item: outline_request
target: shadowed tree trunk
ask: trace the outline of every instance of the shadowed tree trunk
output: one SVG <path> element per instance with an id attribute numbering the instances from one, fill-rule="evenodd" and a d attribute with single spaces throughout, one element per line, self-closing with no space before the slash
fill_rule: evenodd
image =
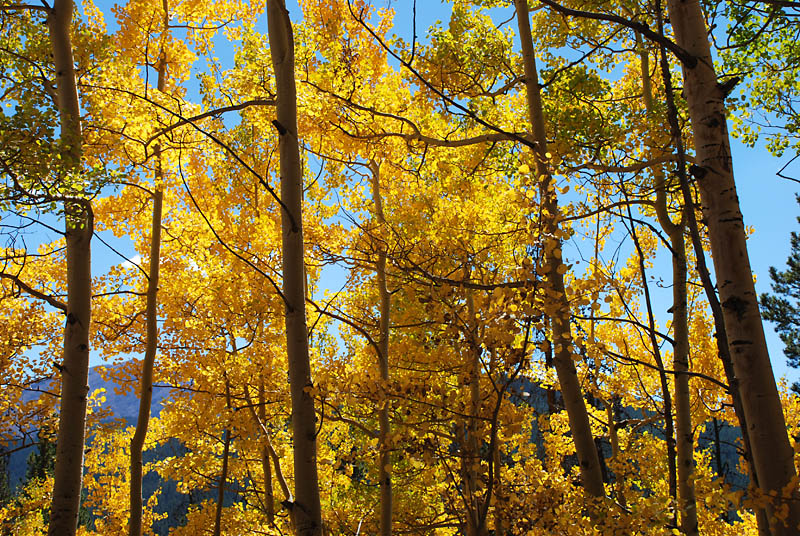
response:
<path id="1" fill-rule="evenodd" d="M 65 222 L 67 281 L 67 311 L 64 335 L 64 352 L 61 370 L 61 400 L 54 475 L 54 485 L 50 510 L 49 536 L 71 536 L 76 534 L 81 493 L 88 385 L 89 333 L 91 318 L 91 277 L 90 246 L 93 230 L 93 219 L 89 202 L 80 198 L 79 184 L 74 199 L 65 201 Z M 70 32 L 74 6 L 72 0 L 56 0 L 48 14 L 47 21 L 55 66 L 61 135 L 62 180 L 70 180 L 69 175 L 80 171 L 82 140 L 79 105 Z"/>
<path id="2" fill-rule="evenodd" d="M 282 215 L 283 293 L 284 297 L 288 363 L 292 409 L 292 431 L 295 486 L 294 502 L 291 506 L 297 536 L 318 536 L 322 534 L 321 509 L 317 467 L 316 424 L 315 405 L 311 391 L 313 387 L 311 376 L 305 306 L 305 282 L 302 213 L 303 182 L 297 133 L 296 90 L 294 72 L 294 47 L 292 26 L 284 0 L 268 0 L 267 9 L 270 49 L 276 80 L 277 104 L 275 125 L 279 135 Z"/>

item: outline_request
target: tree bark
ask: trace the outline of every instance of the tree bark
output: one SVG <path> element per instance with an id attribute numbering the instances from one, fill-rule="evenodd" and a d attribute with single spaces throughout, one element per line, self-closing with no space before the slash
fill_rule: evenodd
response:
<path id="1" fill-rule="evenodd" d="M 391 451 L 387 441 L 391 431 L 389 419 L 390 404 L 388 398 L 382 401 L 379 410 L 379 462 L 380 512 L 379 535 L 384 536 L 390 536 L 392 532 L 392 504 L 393 500 L 391 478 L 392 466 Z M 389 345 L 391 296 L 387 286 L 386 275 L 387 249 L 384 235 L 377 239 L 378 249 L 378 259 L 376 265 L 376 281 L 379 297 L 379 335 L 378 346 L 379 350 L 378 361 L 381 380 L 387 384 L 389 380 Z M 377 222 L 381 229 L 385 229 L 385 220 L 382 197 L 380 193 L 380 173 L 379 166 L 374 162 L 370 162 L 370 169 L 372 176 L 373 204 Z"/>
<path id="2" fill-rule="evenodd" d="M 67 282 L 67 314 L 64 335 L 64 352 L 61 370 L 61 404 L 59 417 L 53 491 L 48 532 L 49 536 L 71 536 L 76 533 L 81 494 L 88 386 L 89 334 L 91 318 L 91 241 L 93 230 L 93 221 L 90 203 L 81 199 L 78 187 L 76 200 L 65 202 L 65 223 Z M 55 66 L 61 134 L 62 180 L 68 181 L 70 174 L 79 172 L 82 152 L 82 139 L 79 105 L 70 32 L 74 6 L 72 0 L 56 0 L 48 14 L 47 21 Z"/>
<path id="3" fill-rule="evenodd" d="M 689 340 L 687 294 L 687 263 L 685 251 L 684 227 L 683 216 L 677 225 L 672 222 L 667 211 L 665 185 L 663 181 L 657 188 L 656 210 L 660 224 L 670 238 L 673 257 L 673 331 L 674 343 L 673 350 L 674 388 L 675 392 L 674 401 L 675 408 L 677 463 L 677 486 L 679 505 L 681 531 L 688 536 L 698 535 L 698 525 L 695 492 L 692 476 L 694 471 L 693 450 L 694 446 L 691 416 L 689 374 Z"/>
<path id="4" fill-rule="evenodd" d="M 673 282 L 673 369 L 676 373 L 674 377 L 675 405 L 678 507 L 681 531 L 688 536 L 699 535 L 695 490 L 692 477 L 694 470 L 694 442 L 691 418 L 691 406 L 689 377 L 689 340 L 687 278 L 688 273 L 684 232 L 689 208 L 685 206 L 680 210 L 678 223 L 673 223 L 667 208 L 667 183 L 662 169 L 656 168 L 654 175 L 656 194 L 656 211 L 658 222 L 669 238 L 672 252 Z M 671 145 L 676 148 L 678 155 L 678 176 L 685 175 L 685 154 L 681 131 L 672 93 L 672 88 L 665 50 L 661 46 L 661 66 L 666 92 L 668 122 L 670 127 Z M 644 90 L 646 108 L 649 116 L 653 116 L 652 96 L 649 86 L 649 71 L 645 74 L 649 54 L 642 48 L 642 59 L 643 79 L 648 82 Z M 662 19 L 659 12 L 659 29 L 663 35 Z"/>
<path id="5" fill-rule="evenodd" d="M 231 436 L 230 421 L 224 430 L 222 462 L 221 472 L 217 490 L 217 499 L 213 532 L 213 536 L 221 536 L 222 513 L 224 504 L 226 482 L 227 482 L 230 448 Z M 231 407 L 230 382 L 226 374 L 225 381 L 226 408 L 230 413 Z"/>
<path id="6" fill-rule="evenodd" d="M 704 16 L 698 0 L 668 0 L 669 12 L 677 43 L 698 60 L 695 65 L 683 64 L 684 88 L 694 135 L 697 164 L 693 171 L 700 191 L 704 216 L 708 228 L 722 309 L 734 371 L 738 380 L 759 487 L 773 499 L 768 509 L 773 535 L 796 534 L 800 525 L 800 495 L 795 488 L 788 499 L 782 497 L 782 489 L 797 476 L 781 404 L 767 350 L 746 244 L 746 236 L 734 180 L 724 104 L 725 93 L 719 84 L 713 65 Z M 776 509 L 785 505 L 789 508 L 785 523 L 775 518 Z"/>
<path id="7" fill-rule="evenodd" d="M 159 270 L 161 235 L 162 203 L 163 193 L 159 190 L 155 190 L 153 197 L 153 210 L 149 275 L 146 302 L 146 346 L 140 382 L 140 401 L 136 428 L 131 442 L 130 465 L 130 509 L 129 536 L 141 536 L 143 506 L 142 489 L 143 467 L 143 449 L 149 425 L 153 386 L 153 372 L 158 340 L 157 313 L 157 296 L 159 280 Z M 159 161 L 157 174 L 161 174 Z"/>
<path id="8" fill-rule="evenodd" d="M 555 237 L 554 232 L 558 230 L 558 208 L 554 182 L 547 164 L 547 146 L 542 106 L 531 33 L 527 0 L 515 0 L 525 74 L 529 117 L 537 147 L 534 157 L 537 176 L 540 182 L 541 203 L 547 214 L 544 218 L 544 235 L 548 240 L 545 271 L 551 297 L 555 300 L 551 321 L 555 346 L 554 363 L 579 462 L 582 484 L 585 492 L 594 497 L 604 497 L 604 489 L 601 466 L 591 431 L 588 415 L 573 357 L 570 317 L 570 308 L 566 295 L 563 275 L 559 270 L 561 263 L 561 240 Z"/>
<path id="9" fill-rule="evenodd" d="M 294 47 L 292 26 L 284 0 L 267 0 L 268 29 L 271 55 L 276 79 L 277 104 L 275 125 L 279 134 L 282 216 L 283 286 L 289 375 L 292 409 L 292 429 L 295 487 L 295 500 L 292 506 L 296 535 L 301 536 L 317 536 L 322 534 L 321 509 L 317 467 L 316 420 L 314 399 L 310 391 L 313 387 L 309 356 L 305 304 L 304 248 L 302 222 L 302 174 L 297 133 L 296 91 L 294 72 Z"/>

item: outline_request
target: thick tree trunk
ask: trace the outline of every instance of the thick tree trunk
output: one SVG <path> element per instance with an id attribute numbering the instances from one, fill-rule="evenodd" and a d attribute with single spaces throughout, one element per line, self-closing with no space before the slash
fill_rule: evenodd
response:
<path id="1" fill-rule="evenodd" d="M 146 346 L 140 382 L 140 401 L 136 428 L 131 442 L 130 465 L 130 511 L 129 536 L 142 536 L 142 517 L 143 507 L 142 490 L 143 462 L 142 455 L 150 418 L 150 408 L 152 401 L 154 360 L 156 355 L 158 334 L 157 321 L 157 295 L 159 279 L 159 269 L 161 234 L 162 204 L 163 194 L 157 189 L 153 196 L 153 211 L 149 273 L 146 302 Z"/>
<path id="2" fill-rule="evenodd" d="M 310 391 L 313 387 L 310 366 L 305 306 L 304 246 L 302 224 L 302 174 L 297 133 L 296 92 L 294 72 L 294 46 L 291 22 L 284 0 L 268 0 L 267 9 L 270 49 L 276 80 L 277 104 L 277 118 L 275 124 L 280 137 L 279 145 L 281 181 L 283 256 L 283 283 L 289 375 L 292 404 L 292 430 L 295 485 L 295 501 L 292 506 L 296 535 L 301 536 L 317 536 L 322 534 L 321 510 L 317 468 L 316 423 L 314 400 Z"/>
<path id="3" fill-rule="evenodd" d="M 540 181 L 541 202 L 545 213 L 544 234 L 549 242 L 546 247 L 547 254 L 545 270 L 550 295 L 554 301 L 551 320 L 555 347 L 554 362 L 562 395 L 578 457 L 583 488 L 591 496 L 604 497 L 604 489 L 601 466 L 591 431 L 588 415 L 573 357 L 572 338 L 570 320 L 570 308 L 566 295 L 563 275 L 561 271 L 561 240 L 555 237 L 554 232 L 558 230 L 558 209 L 555 188 L 547 163 L 547 148 L 543 114 L 532 40 L 527 0 L 515 0 L 523 57 L 529 114 L 529 120 L 533 128 L 533 138 L 537 145 L 535 160 L 536 173 Z"/>
<path id="4" fill-rule="evenodd" d="M 65 202 L 67 285 L 67 315 L 64 333 L 64 352 L 61 374 L 62 384 L 53 491 L 48 532 L 49 536 L 71 536 L 76 534 L 81 493 L 88 386 L 89 334 L 91 318 L 91 279 L 90 244 L 93 231 L 92 213 L 88 201 Z M 56 72 L 61 133 L 63 171 L 62 178 L 68 180 L 68 173 L 80 171 L 82 140 L 79 105 L 70 35 L 73 7 L 72 0 L 56 0 L 47 19 Z"/>
<path id="5" fill-rule="evenodd" d="M 720 87 L 713 65 L 705 20 L 698 0 L 668 0 L 669 11 L 677 43 L 698 60 L 695 65 L 683 65 L 685 93 L 693 129 L 697 162 L 694 172 L 701 195 L 703 213 L 708 227 L 718 287 L 733 366 L 739 385 L 759 487 L 773 499 L 769 514 L 786 505 L 790 509 L 785 523 L 771 518 L 773 535 L 796 534 L 800 523 L 800 496 L 796 489 L 788 500 L 781 499 L 782 489 L 791 482 L 796 473 L 781 404 L 767 350 L 746 244 L 746 236 L 734 180 L 724 105 L 725 91 Z"/>
<path id="6" fill-rule="evenodd" d="M 392 488 L 391 479 L 392 463 L 390 446 L 386 443 L 391 431 L 389 419 L 390 404 L 388 398 L 380 402 L 379 415 L 379 465 L 380 507 L 380 536 L 390 536 L 392 532 Z M 386 274 L 386 267 L 387 257 L 385 237 L 381 236 L 377 239 L 378 251 L 378 259 L 376 265 L 376 281 L 379 297 L 379 336 L 378 345 L 379 351 L 378 360 L 380 375 L 383 382 L 389 382 L 389 345 L 391 296 L 387 287 Z M 377 222 L 382 230 L 386 229 L 382 197 L 380 193 L 380 172 L 378 164 L 372 161 L 369 166 L 372 176 L 373 203 Z"/>

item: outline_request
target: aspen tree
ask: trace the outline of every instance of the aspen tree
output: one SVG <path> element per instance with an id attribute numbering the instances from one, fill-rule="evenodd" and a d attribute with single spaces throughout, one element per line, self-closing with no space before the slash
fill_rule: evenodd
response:
<path id="1" fill-rule="evenodd" d="M 746 236 L 734 180 L 724 101 L 727 96 L 715 73 L 704 16 L 699 1 L 668 0 L 669 13 L 677 44 L 695 58 L 694 65 L 683 62 L 684 88 L 693 130 L 697 164 L 692 168 L 701 196 L 703 213 L 708 227 L 718 287 L 733 365 L 739 384 L 744 412 L 750 428 L 749 435 L 759 487 L 772 499 L 768 509 L 773 536 L 796 533 L 800 524 L 800 504 L 796 488 L 784 497 L 784 488 L 791 486 L 796 473 L 782 408 L 768 354 L 746 244 Z M 786 510 L 785 522 L 774 516 L 779 509 Z"/>
<path id="2" fill-rule="evenodd" d="M 535 162 L 535 171 L 540 182 L 541 201 L 546 212 L 545 232 L 549 241 L 545 272 L 554 302 L 551 321 L 555 346 L 554 362 L 579 462 L 582 483 L 586 493 L 594 497 L 604 497 L 604 489 L 601 466 L 592 434 L 586 407 L 573 358 L 572 339 L 570 321 L 570 307 L 566 298 L 561 255 L 561 240 L 553 233 L 558 230 L 558 208 L 554 182 L 547 163 L 547 144 L 542 106 L 530 26 L 530 18 L 527 0 L 515 0 L 524 64 L 529 120 L 533 129 L 533 139 L 536 143 Z"/>
<path id="3" fill-rule="evenodd" d="M 378 460 L 379 466 L 380 508 L 380 536 L 389 536 L 392 532 L 392 485 L 391 478 L 392 464 L 390 447 L 388 441 L 391 431 L 389 419 L 389 412 L 390 406 L 388 397 L 380 402 L 378 419 L 379 423 L 379 446 L 380 452 Z M 378 361 L 381 380 L 388 383 L 389 379 L 389 347 L 390 325 L 391 295 L 387 287 L 386 272 L 387 257 L 385 236 L 381 233 L 377 241 L 378 245 L 378 257 L 376 265 L 376 282 L 380 300 L 379 307 L 379 318 Z M 382 231 L 385 231 L 386 222 L 383 209 L 383 202 L 380 190 L 380 168 L 376 162 L 371 161 L 369 167 L 371 174 L 373 204 L 376 219 Z"/>
<path id="4" fill-rule="evenodd" d="M 153 195 L 153 209 L 149 267 L 146 297 L 146 329 L 145 354 L 142 366 L 139 395 L 140 401 L 135 431 L 131 440 L 130 465 L 130 509 L 129 536 L 142 536 L 142 514 L 143 506 L 142 493 L 143 461 L 142 456 L 149 425 L 153 386 L 153 372 L 158 340 L 158 327 L 157 323 L 159 271 L 163 193 L 160 189 L 163 178 L 161 145 L 157 144 L 154 149 L 156 161 L 156 189 Z M 167 0 L 162 1 L 163 12 L 162 49 L 159 55 L 157 89 L 163 93 L 166 85 L 166 53 L 163 47 L 163 35 L 167 32 L 169 15 Z"/>
<path id="5" fill-rule="evenodd" d="M 305 306 L 305 280 L 302 217 L 303 178 L 300 159 L 297 129 L 297 109 L 294 70 L 294 45 L 291 21 L 284 0 L 268 0 L 267 8 L 270 50 L 276 81 L 277 104 L 275 124 L 279 137 L 282 212 L 283 292 L 284 298 L 288 362 L 292 408 L 292 430 L 295 485 L 295 500 L 291 506 L 297 536 L 316 536 L 322 534 L 321 509 L 317 467 L 316 418 L 312 393 L 313 386 L 310 367 Z"/>
<path id="6" fill-rule="evenodd" d="M 92 210 L 89 202 L 80 198 L 80 192 L 65 202 L 65 223 L 67 279 L 67 304 L 63 361 L 61 367 L 61 402 L 52 499 L 48 532 L 49 536 L 69 536 L 76 534 L 81 493 L 88 389 L 89 347 L 89 333 L 91 318 L 91 241 L 93 230 Z M 82 138 L 79 103 L 70 33 L 74 6 L 72 0 L 56 0 L 48 13 L 47 21 L 55 66 L 62 149 L 62 181 L 75 180 L 71 175 L 80 173 L 82 152 Z"/>
<path id="7" fill-rule="evenodd" d="M 681 207 L 677 223 L 673 222 L 668 212 L 667 199 L 667 181 L 661 168 L 655 168 L 654 175 L 656 194 L 655 208 L 658 222 L 669 238 L 672 257 L 673 302 L 672 308 L 673 351 L 675 421 L 678 507 L 682 533 L 689 535 L 698 535 L 698 523 L 695 490 L 693 481 L 694 463 L 693 454 L 694 450 L 689 379 L 689 343 L 686 245 L 684 234 L 686 229 L 687 207 Z M 667 108 L 672 142 L 678 153 L 679 166 L 678 173 L 685 173 L 685 159 L 682 138 L 669 82 L 666 78 L 669 68 L 665 61 L 664 50 L 662 46 L 662 71 L 666 69 L 665 82 L 667 89 Z M 640 52 L 644 99 L 647 115 L 653 120 L 653 100 L 649 69 L 649 54 L 637 32 L 636 37 Z"/>
<path id="8" fill-rule="evenodd" d="M 149 274 L 147 287 L 146 310 L 146 345 L 140 381 L 140 400 L 136 426 L 130 447 L 130 509 L 129 536 L 140 536 L 142 532 L 142 512 L 143 508 L 142 491 L 143 462 L 142 455 L 149 424 L 153 390 L 153 372 L 158 340 L 157 311 L 157 296 L 158 292 L 162 207 L 163 193 L 157 189 L 153 195 L 153 214 Z"/>

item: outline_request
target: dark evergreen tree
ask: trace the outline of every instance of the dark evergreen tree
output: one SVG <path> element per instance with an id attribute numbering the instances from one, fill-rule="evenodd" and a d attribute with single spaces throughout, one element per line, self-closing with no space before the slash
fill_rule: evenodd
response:
<path id="1" fill-rule="evenodd" d="M 27 469 L 25 477 L 25 482 L 38 478 L 43 479 L 53 474 L 56 448 L 56 443 L 51 433 L 41 429 L 38 435 L 38 444 L 35 450 L 29 456 L 27 462 Z"/>
<path id="2" fill-rule="evenodd" d="M 789 366 L 800 369 L 800 237 L 795 231 L 790 234 L 791 251 L 786 263 L 787 269 L 779 272 L 774 266 L 770 268 L 769 273 L 772 280 L 772 289 L 774 294 L 761 294 L 761 309 L 763 318 L 775 323 L 775 328 L 785 346 L 785 353 Z M 800 383 L 795 382 L 791 388 L 800 395 Z M 800 203 L 800 194 L 796 200 Z"/>

